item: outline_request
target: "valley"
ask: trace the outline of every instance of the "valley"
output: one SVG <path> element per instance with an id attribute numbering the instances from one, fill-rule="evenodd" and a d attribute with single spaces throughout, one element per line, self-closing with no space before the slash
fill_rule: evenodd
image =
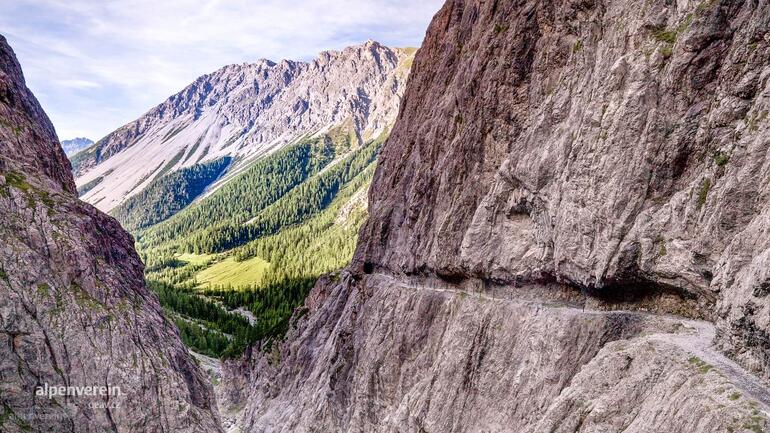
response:
<path id="1" fill-rule="evenodd" d="M 524 1 L 447 0 L 432 20 L 420 49 L 388 47 L 372 40 L 305 60 L 265 60 L 228 65 L 200 77 L 141 116 L 75 154 L 66 154 L 49 119 L 26 84 L 15 54 L 0 35 L 0 236 L 0 431 L 244 433 L 765 433 L 770 427 L 770 150 L 770 4 L 745 1 Z M 126 394 L 50 396 L 37 392 L 44 387 L 119 386 Z"/>
<path id="2" fill-rule="evenodd" d="M 294 310 L 302 304 L 306 295 L 319 276 L 343 268 L 354 254 L 356 236 L 366 215 L 365 203 L 353 199 L 367 192 L 382 138 L 355 148 L 346 143 L 337 148 L 327 135 L 312 142 L 305 141 L 262 159 L 235 176 L 216 191 L 164 221 L 135 232 L 138 250 L 146 265 L 146 277 L 152 286 L 156 282 L 167 285 L 171 297 L 172 287 L 206 298 L 217 314 L 232 317 L 239 308 L 252 314 L 255 323 L 235 338 L 208 324 L 214 319 L 210 310 L 183 310 L 161 295 L 161 305 L 189 320 L 181 326 L 183 339 L 190 347 L 205 355 L 236 357 L 249 345 L 257 341 L 282 335 Z M 225 350 L 231 346 L 238 350 Z"/>
<path id="3" fill-rule="evenodd" d="M 268 85 L 272 69 L 297 68 L 296 79 L 272 89 L 276 96 L 266 101 L 262 92 L 252 94 L 245 82 L 233 88 L 232 77 L 251 70 L 251 66 L 230 67 L 199 80 L 164 104 L 183 107 L 188 103 L 203 104 L 210 116 L 188 116 L 189 108 L 175 109 L 172 118 L 157 108 L 135 122 L 144 132 L 131 135 L 132 143 L 121 142 L 125 127 L 72 158 L 81 197 L 99 207 L 106 198 L 103 191 L 115 192 L 114 184 L 134 183 L 109 211 L 135 238 L 149 287 L 157 291 L 166 316 L 176 324 L 186 345 L 203 356 L 239 358 L 247 347 L 260 341 L 265 345 L 282 336 L 295 309 L 301 306 L 312 285 L 321 275 L 342 269 L 352 258 L 357 234 L 366 216 L 366 196 L 376 164 L 376 157 L 392 125 L 415 49 L 392 50 L 373 41 L 335 53 L 324 53 L 312 64 L 259 62 L 266 71 L 257 87 Z M 261 131 L 247 130 L 223 143 L 205 133 L 197 138 L 185 133 L 187 128 L 198 129 L 214 115 L 228 118 L 247 109 L 267 112 L 241 121 L 257 124 L 272 110 L 279 110 L 282 96 L 312 101 L 323 87 L 327 103 L 317 104 L 303 128 L 274 129 L 274 135 L 284 141 L 267 145 Z M 351 61 L 359 68 L 378 68 L 377 72 L 356 75 L 358 81 L 341 81 L 337 69 L 346 69 Z M 328 85 L 336 86 L 350 102 L 343 118 Z M 219 95 L 200 91 L 200 80 L 223 88 Z M 142 164 L 128 154 L 139 151 L 143 154 Z M 116 147 L 113 155 L 101 156 L 107 148 Z M 173 156 L 166 149 L 181 147 Z M 297 97 L 298 88 L 307 93 L 305 97 Z M 358 86 L 351 96 L 345 88 Z M 164 134 L 154 132 L 170 124 Z M 323 72 L 315 71 L 323 63 Z"/>

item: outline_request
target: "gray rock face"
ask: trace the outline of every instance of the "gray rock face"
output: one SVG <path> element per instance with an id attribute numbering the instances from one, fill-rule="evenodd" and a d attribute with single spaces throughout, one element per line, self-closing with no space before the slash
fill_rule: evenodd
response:
<path id="1" fill-rule="evenodd" d="M 608 297 L 631 290 L 678 291 L 686 298 L 694 298 L 719 321 L 720 342 L 746 365 L 770 378 L 770 302 L 768 284 L 770 161 L 766 152 L 770 85 L 769 6 L 740 1 L 648 2 L 643 7 L 623 1 L 486 3 L 470 1 L 449 1 L 434 21 L 415 64 L 400 118 L 383 153 L 370 195 L 371 217 L 362 234 L 356 265 L 407 273 L 438 274 L 457 279 L 475 277 L 505 281 L 561 281 Z"/>
<path id="2" fill-rule="evenodd" d="M 111 218 L 77 199 L 70 165 L 59 144 L 52 125 L 25 84 L 19 64 L 4 38 L 0 37 L 0 222 L 0 340 L 0 412 L 0 431 L 116 432 L 215 432 L 220 430 L 211 387 L 183 346 L 173 325 L 164 319 L 156 297 L 144 286 L 142 265 L 133 247 L 133 239 Z M 73 388 L 67 396 L 40 395 L 37 390 L 62 386 Z"/>
<path id="3" fill-rule="evenodd" d="M 370 41 L 359 46 L 321 53 L 318 58 L 310 62 L 282 61 L 278 63 L 262 60 L 252 64 L 229 65 L 211 74 L 202 76 L 186 88 L 138 119 L 118 129 L 73 159 L 78 186 L 101 178 L 100 185 L 84 195 L 83 199 L 106 211 L 116 207 L 124 198 L 139 192 L 161 173 L 228 155 L 240 161 L 241 167 L 285 145 L 293 143 L 305 137 L 342 127 L 363 142 L 375 138 L 393 123 L 400 103 L 414 50 L 408 49 L 392 49 Z"/>
<path id="4" fill-rule="evenodd" d="M 396 125 L 383 149 L 369 196 L 369 220 L 363 228 L 352 266 L 341 282 L 321 280 L 292 326 L 285 344 L 267 355 L 253 354 L 244 431 L 293 432 L 760 432 L 768 429 L 770 361 L 770 316 L 766 272 L 770 162 L 767 152 L 770 5 L 739 1 L 517 1 L 449 0 L 434 19 L 415 61 Z"/>
<path id="5" fill-rule="evenodd" d="M 322 280 L 311 295 L 308 313 L 295 324 L 280 352 L 256 357 L 243 431 L 250 432 L 701 432 L 749 431 L 766 427 L 769 395 L 763 392 L 752 395 L 733 384 L 746 376 L 745 370 L 733 376 L 693 353 L 693 347 L 703 343 L 704 352 L 712 351 L 701 333 L 708 323 L 629 312 L 588 312 L 572 302 L 574 294 L 554 287 L 489 290 L 469 293 L 451 284 L 435 282 L 407 283 L 373 274 L 356 281 L 347 273 L 340 284 Z"/>

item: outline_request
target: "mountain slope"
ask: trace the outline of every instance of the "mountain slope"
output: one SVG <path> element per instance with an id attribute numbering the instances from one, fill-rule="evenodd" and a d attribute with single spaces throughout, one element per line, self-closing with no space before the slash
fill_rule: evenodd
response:
<path id="1" fill-rule="evenodd" d="M 163 296 L 172 316 L 182 314 L 212 330 L 219 326 L 208 326 L 212 312 L 183 307 L 192 292 L 224 306 L 231 311 L 238 309 L 250 312 L 255 323 L 248 332 L 238 332 L 244 336 L 228 343 L 222 338 L 184 338 L 196 350 L 214 356 L 240 356 L 247 345 L 261 339 L 265 341 L 283 336 L 293 309 L 301 305 L 313 283 L 323 273 L 338 270 L 347 265 L 353 253 L 356 236 L 366 214 L 364 197 L 374 170 L 376 157 L 386 134 L 363 145 L 356 145 L 337 134 L 325 134 L 315 139 L 306 139 L 257 161 L 227 182 L 224 186 L 165 221 L 137 231 L 137 246 L 147 266 L 146 278 L 164 284 Z M 189 325 L 182 325 L 183 336 L 187 336 Z"/>
<path id="2" fill-rule="evenodd" d="M 448 0 L 432 23 L 415 61 L 397 122 L 383 149 L 370 191 L 369 213 L 351 267 L 338 278 L 321 278 L 293 320 L 285 343 L 268 355 L 255 351 L 236 367 L 248 369 L 249 391 L 230 400 L 245 405 L 244 431 L 277 432 L 337 431 L 342 432 L 759 432 L 768 430 L 770 361 L 766 267 L 770 165 L 766 140 L 769 83 L 768 3 L 721 0 L 697 2 L 557 1 L 490 2 L 482 0 Z M 244 382 L 235 366 L 230 371 L 232 383 Z M 717 351 L 716 342 L 734 361 Z"/>
<path id="3" fill-rule="evenodd" d="M 19 64 L 4 38 L 0 35 L 0 220 L 0 237 L 3 241 L 0 253 L 0 370 L 3 378 L 0 387 L 0 430 L 4 432 L 38 431 L 75 432 L 216 432 L 220 430 L 212 389 L 181 342 L 173 325 L 163 318 L 157 299 L 144 286 L 142 264 L 133 247 L 133 239 L 111 218 L 77 199 L 71 168 L 59 144 L 54 128 L 25 84 Z M 62 387 L 78 387 L 86 395 L 45 395 L 45 389 Z"/>
<path id="4" fill-rule="evenodd" d="M 622 2 L 608 1 L 584 12 L 566 5 L 543 8 L 541 14 L 557 14 L 547 21 L 558 27 L 549 33 L 539 27 L 544 16 L 525 17 L 512 5 L 509 18 L 526 35 L 516 38 L 499 22 L 499 32 L 479 24 L 470 28 L 476 42 L 454 49 L 436 39 L 445 77 L 458 89 L 450 96 L 438 85 L 415 85 L 400 116 L 416 119 L 395 128 L 374 183 L 393 186 L 371 195 L 373 215 L 364 231 L 357 265 L 412 272 L 420 270 L 455 279 L 481 277 L 502 281 L 560 281 L 604 297 L 619 295 L 675 295 L 691 313 L 718 321 L 721 338 L 748 367 L 761 369 L 770 379 L 770 299 L 761 288 L 765 280 L 764 259 L 770 245 L 762 234 L 766 231 L 770 172 L 764 139 L 770 102 L 764 97 L 768 83 L 763 74 L 770 52 L 762 36 L 768 7 L 723 1 L 706 1 L 683 8 L 659 1 L 635 13 L 631 27 L 617 18 L 627 12 Z M 598 35 L 590 23 L 573 30 L 566 22 L 574 15 L 612 28 Z M 490 50 L 496 55 L 462 63 L 455 59 L 474 50 Z M 420 101 L 439 101 L 429 113 Z M 422 159 L 426 153 L 433 159 L 429 171 Z M 454 7 L 464 9 L 474 3 L 456 2 Z"/>
<path id="5" fill-rule="evenodd" d="M 134 230 L 144 228 L 158 223 L 172 216 L 190 204 L 196 198 L 205 191 L 206 187 L 212 183 L 224 173 L 231 161 L 230 157 L 225 157 L 181 169 L 169 175 L 158 178 L 140 193 L 131 197 L 115 209 L 111 213 L 127 230 Z"/>
<path id="6" fill-rule="evenodd" d="M 323 273 L 343 268 L 352 256 L 356 235 L 366 213 L 363 195 L 371 179 L 375 159 L 395 115 L 395 107 L 408 74 L 413 50 L 392 50 L 371 42 L 336 53 L 326 53 L 313 64 L 303 64 L 298 77 L 275 92 L 292 92 L 309 85 L 310 96 L 327 100 L 313 106 L 308 121 L 325 117 L 336 92 L 353 97 L 348 108 L 354 116 L 338 116 L 340 109 L 334 107 L 330 123 L 314 133 L 286 130 L 292 140 L 259 157 L 248 158 L 249 148 L 230 147 L 232 154 L 212 160 L 196 158 L 196 150 L 175 151 L 169 163 L 161 153 L 131 189 L 136 192 L 109 212 L 136 235 L 139 252 L 147 265 L 146 277 L 158 291 L 167 316 L 179 326 L 184 340 L 193 349 L 211 356 L 239 356 L 245 347 L 259 339 L 273 339 L 282 335 L 293 309 L 301 305 L 314 280 Z M 214 109 L 223 112 L 254 115 L 250 123 L 261 121 L 261 115 L 280 109 L 279 96 L 262 102 L 264 83 L 249 83 L 212 98 L 218 104 Z M 115 179 L 121 168 L 110 168 L 77 189 L 82 197 L 92 197 Z M 236 332 L 223 333 L 224 326 L 232 331 L 230 314 L 248 314 L 257 323 Z M 372 94 L 379 94 L 392 106 L 383 112 L 381 103 L 371 104 Z M 192 149 L 207 148 L 209 144 L 197 139 Z M 273 70 L 260 79 L 271 83 Z M 349 86 L 356 87 L 355 94 L 347 95 Z M 212 82 L 222 82 L 223 78 L 206 78 Z M 176 130 L 164 138 L 171 140 Z M 358 116 L 365 114 L 365 123 Z"/>
<path id="7" fill-rule="evenodd" d="M 94 144 L 93 140 L 83 137 L 80 137 L 69 140 L 65 140 L 61 141 L 61 145 L 66 155 L 69 157 L 90 146 Z"/>
<path id="8" fill-rule="evenodd" d="M 323 53 L 312 62 L 282 61 L 278 63 L 262 60 L 253 64 L 231 65 L 202 77 L 137 120 L 120 128 L 72 159 L 78 186 L 102 179 L 82 198 L 103 210 L 111 210 L 127 197 L 138 193 L 165 173 L 224 156 L 234 157 L 235 164 L 230 171 L 237 171 L 259 158 L 300 139 L 341 127 L 351 130 L 356 140 L 362 143 L 378 136 L 394 120 L 409 68 L 409 62 L 414 51 L 407 49 L 391 49 L 371 41 L 362 45 Z"/>

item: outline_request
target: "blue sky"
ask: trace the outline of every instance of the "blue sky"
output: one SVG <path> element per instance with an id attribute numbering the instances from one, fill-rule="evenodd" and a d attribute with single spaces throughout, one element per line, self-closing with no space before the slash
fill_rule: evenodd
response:
<path id="1" fill-rule="evenodd" d="M 390 46 L 419 46 L 432 17 L 443 4 L 443 0 L 228 0 L 0 0 L 0 31 L 9 41 L 21 63 L 28 85 L 36 95 L 53 122 L 61 139 L 83 136 L 96 140 L 137 117 L 183 88 L 197 77 L 227 64 L 249 62 L 261 58 L 306 60 L 327 49 L 338 49 L 373 39 Z"/>

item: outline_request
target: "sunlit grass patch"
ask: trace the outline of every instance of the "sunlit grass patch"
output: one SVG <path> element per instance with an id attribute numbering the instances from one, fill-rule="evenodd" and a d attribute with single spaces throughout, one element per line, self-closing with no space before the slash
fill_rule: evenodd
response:
<path id="1" fill-rule="evenodd" d="M 247 286 L 251 286 L 260 283 L 262 277 L 269 266 L 269 263 L 258 257 L 253 257 L 247 260 L 240 262 L 236 261 L 232 256 L 217 263 L 213 264 L 195 275 L 200 287 L 227 286 L 238 287 Z"/>
<path id="2" fill-rule="evenodd" d="M 215 255 L 207 254 L 202 254 L 184 253 L 176 257 L 177 259 L 184 262 L 188 264 L 197 265 L 205 264 L 208 261 L 212 259 Z"/>

